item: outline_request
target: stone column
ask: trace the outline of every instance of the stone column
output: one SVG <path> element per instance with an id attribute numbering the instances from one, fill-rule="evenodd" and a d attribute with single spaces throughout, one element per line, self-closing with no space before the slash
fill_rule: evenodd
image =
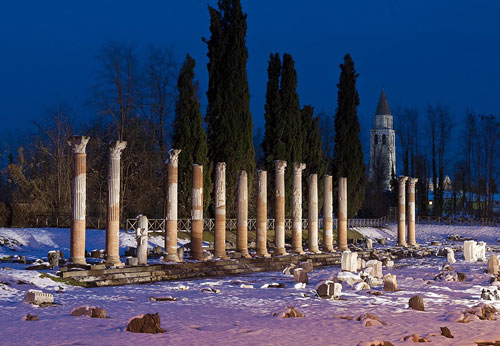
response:
<path id="1" fill-rule="evenodd" d="M 139 265 L 143 265 L 147 264 L 147 255 L 148 233 L 148 217 L 141 215 L 138 220 L 138 223 L 136 231 L 137 251 L 137 257 Z"/>
<path id="2" fill-rule="evenodd" d="M 111 266 L 123 266 L 124 264 L 120 262 L 119 249 L 119 230 L 120 202 L 120 165 L 121 153 L 126 147 L 127 143 L 124 141 L 116 141 L 111 144 L 110 149 L 108 180 L 108 203 L 107 220 L 106 243 L 106 248 L 107 258 L 106 263 Z"/>
<path id="3" fill-rule="evenodd" d="M 338 235 L 337 239 L 339 251 L 344 251 L 348 250 L 347 241 L 347 177 L 340 177 L 338 181 L 338 223 L 337 227 L 338 229 Z"/>
<path id="4" fill-rule="evenodd" d="M 285 169 L 287 165 L 286 161 L 278 160 L 274 161 L 275 165 L 275 182 L 276 188 L 275 211 L 275 255 L 286 255 L 285 242 L 285 173 Z"/>
<path id="5" fill-rule="evenodd" d="M 398 179 L 398 227 L 397 242 L 399 246 L 407 246 L 406 239 L 405 240 L 406 232 L 406 201 L 405 203 L 406 195 L 406 182 L 409 178 L 405 176 L 400 176 Z"/>
<path id="6" fill-rule="evenodd" d="M 85 241 L 86 221 L 85 219 L 86 213 L 86 146 L 90 138 L 86 136 L 73 136 L 68 139 L 73 155 L 73 162 L 72 199 L 72 219 L 70 237 L 70 257 L 69 261 L 75 264 L 86 264 L 85 255 Z"/>
<path id="7" fill-rule="evenodd" d="M 320 251 L 318 245 L 318 202 L 317 179 L 317 174 L 311 174 L 308 179 L 309 190 L 308 221 L 309 224 L 308 229 L 308 244 L 309 242 L 308 251 L 310 252 L 319 253 Z"/>
<path id="8" fill-rule="evenodd" d="M 257 208 L 257 217 L 256 224 L 257 222 L 256 241 L 256 255 L 258 256 L 269 257 L 270 255 L 267 250 L 267 172 L 264 170 L 258 170 L 258 185 Z"/>
<path id="9" fill-rule="evenodd" d="M 173 261 L 178 262 L 183 259 L 179 259 L 177 251 L 177 235 L 178 213 L 178 157 L 181 151 L 180 149 L 172 149 L 168 151 L 169 157 L 167 161 L 167 183 L 168 189 L 167 204 L 166 227 L 165 245 L 166 257 L 166 261 Z"/>
<path id="10" fill-rule="evenodd" d="M 415 221 L 416 217 L 415 212 L 415 186 L 418 181 L 418 178 L 414 178 L 410 177 L 408 180 L 408 245 L 413 246 L 417 245 L 415 234 Z"/>
<path id="11" fill-rule="evenodd" d="M 247 175 L 246 171 L 241 171 L 238 177 L 238 191 L 237 214 L 237 250 L 241 255 L 243 257 L 250 258 L 247 245 L 248 241 L 248 184 Z"/>
<path id="12" fill-rule="evenodd" d="M 292 219 L 292 251 L 300 254 L 304 253 L 302 245 L 302 171 L 306 168 L 306 164 L 302 163 L 294 163 L 293 172 L 293 188 Z"/>
<path id="13" fill-rule="evenodd" d="M 226 258 L 225 243 L 226 221 L 226 162 L 219 162 L 216 164 L 215 179 L 215 227 L 214 250 L 214 257 Z"/>
<path id="14" fill-rule="evenodd" d="M 193 164 L 193 176 L 192 199 L 192 206 L 191 217 L 192 221 L 191 226 L 191 236 L 190 253 L 191 259 L 198 260 L 203 260 L 202 251 L 203 227 L 203 165 Z"/>
<path id="15" fill-rule="evenodd" d="M 333 197 L 332 180 L 332 176 L 328 175 L 324 175 L 324 196 L 323 219 L 323 251 L 329 252 L 333 252 Z"/>

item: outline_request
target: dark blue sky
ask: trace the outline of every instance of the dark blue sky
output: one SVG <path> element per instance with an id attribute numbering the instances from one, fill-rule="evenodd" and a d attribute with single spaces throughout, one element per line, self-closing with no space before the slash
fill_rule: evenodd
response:
<path id="1" fill-rule="evenodd" d="M 390 106 L 416 106 L 422 113 L 427 103 L 439 102 L 449 106 L 456 117 L 461 119 L 467 107 L 483 113 L 500 115 L 500 2 L 496 1 L 314 1 L 242 0 L 243 7 L 248 16 L 247 46 L 249 51 L 248 72 L 251 95 L 251 107 L 255 127 L 263 127 L 264 99 L 267 76 L 267 65 L 270 52 L 291 53 L 297 63 L 299 103 L 312 105 L 318 110 L 332 114 L 335 109 L 339 66 L 345 53 L 350 53 L 359 74 L 358 87 L 361 103 L 358 110 L 365 140 L 381 89 L 385 88 Z M 200 37 L 209 37 L 209 20 L 207 4 L 215 5 L 216 1 L 193 0 L 145 1 L 121 1 L 11 1 L 2 3 L 0 11 L 1 46 L 0 63 L 0 111 L 5 131 L 14 133 L 19 129 L 30 129 L 33 121 L 42 118 L 46 109 L 60 102 L 69 103 L 81 118 L 95 116 L 95 111 L 86 105 L 99 66 L 96 57 L 104 44 L 111 39 L 137 45 L 140 50 L 150 44 L 173 48 L 180 62 L 188 52 L 197 60 L 196 77 L 200 82 L 203 109 L 206 105 L 207 69 L 206 47 Z"/>

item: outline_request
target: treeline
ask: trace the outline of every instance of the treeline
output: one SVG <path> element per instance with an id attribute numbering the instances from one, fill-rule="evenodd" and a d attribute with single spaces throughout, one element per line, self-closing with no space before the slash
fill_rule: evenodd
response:
<path id="1" fill-rule="evenodd" d="M 264 133 L 254 133 L 246 68 L 248 54 L 246 46 L 246 17 L 239 0 L 219 0 L 217 8 L 209 7 L 211 37 L 202 39 L 207 46 L 208 65 L 207 108 L 203 117 L 199 100 L 199 87 L 194 74 L 195 60 L 188 55 L 180 64 L 171 50 L 151 47 L 145 52 L 138 52 L 133 46 L 112 42 L 102 49 L 99 58 L 101 68 L 89 101 L 96 113 L 94 120 L 80 122 L 68 106 L 59 106 L 49 111 L 44 120 L 37 123 L 37 131 L 18 148 L 1 146 L 0 225 L 30 226 L 34 224 L 36 215 L 66 215 L 71 213 L 71 181 L 72 159 L 67 138 L 74 134 L 89 135 L 91 139 L 87 147 L 87 215 L 105 218 L 107 202 L 107 171 L 110 142 L 117 139 L 127 141 L 127 146 L 122 154 L 121 193 L 121 220 L 141 214 L 154 218 L 164 218 L 167 198 L 166 163 L 169 148 L 182 149 L 179 158 L 179 218 L 189 218 L 191 205 L 192 163 L 204 165 L 204 205 L 206 217 L 213 217 L 213 168 L 217 162 L 227 162 L 227 212 L 229 217 L 235 217 L 237 177 L 240 170 L 246 170 L 249 178 L 249 216 L 255 214 L 256 169 L 268 169 L 269 217 L 273 215 L 274 160 L 285 160 L 288 164 L 286 171 L 286 212 L 291 216 L 293 162 L 306 162 L 306 169 L 303 173 L 304 206 L 307 211 L 307 177 L 317 172 L 319 192 L 322 197 L 323 174 L 348 177 L 348 217 L 360 216 L 367 217 L 387 215 L 389 208 L 395 206 L 395 191 L 385 191 L 375 182 L 369 182 L 359 138 L 360 126 L 357 113 L 359 98 L 356 88 L 357 73 L 352 58 L 347 53 L 341 65 L 335 115 L 322 113 L 316 115 L 312 105 L 300 105 L 294 58 L 289 54 L 270 53 L 268 67 L 268 79 L 264 112 L 266 124 Z M 444 194 L 445 174 L 449 175 L 451 130 L 454 122 L 447 108 L 438 106 L 427 108 L 425 121 L 419 119 L 417 110 L 403 109 L 396 113 L 397 134 L 402 148 L 403 174 L 419 177 L 417 200 L 419 215 L 430 213 L 427 191 L 431 180 L 435 195 L 432 213 L 439 214 L 445 212 Z M 453 185 L 472 194 L 457 199 L 455 211 L 468 208 L 471 214 L 475 209 L 468 201 L 481 195 L 492 201 L 491 193 L 496 190 L 496 158 L 498 154 L 498 121 L 479 118 L 471 114 L 467 121 L 472 124 L 464 136 L 464 157 L 455 167 Z M 491 212 L 491 206 L 482 205 L 482 213 Z M 490 130 L 488 138 L 479 134 Z"/>

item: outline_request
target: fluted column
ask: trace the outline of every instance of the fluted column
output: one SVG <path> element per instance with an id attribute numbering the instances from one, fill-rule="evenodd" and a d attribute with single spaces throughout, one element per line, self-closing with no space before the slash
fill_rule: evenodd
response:
<path id="1" fill-rule="evenodd" d="M 137 227 L 136 231 L 137 251 L 136 250 L 138 262 L 139 265 L 147 265 L 147 256 L 148 234 L 148 218 L 142 214 L 138 219 Z"/>
<path id="2" fill-rule="evenodd" d="M 86 221 L 85 219 L 86 213 L 86 146 L 90 138 L 86 136 L 71 136 L 68 140 L 73 156 L 73 167 L 72 194 L 72 219 L 70 235 L 70 257 L 69 261 L 75 264 L 86 264 L 85 255 L 85 241 Z"/>
<path id="3" fill-rule="evenodd" d="M 308 201 L 309 202 L 308 207 L 308 241 L 309 245 L 308 247 L 308 251 L 317 253 L 320 252 L 318 244 L 318 201 L 317 178 L 317 174 L 311 174 L 308 179 L 309 196 Z"/>
<path id="4" fill-rule="evenodd" d="M 299 254 L 304 253 L 302 242 L 302 171 L 306 168 L 306 164 L 302 163 L 294 163 L 293 172 L 293 193 L 292 216 L 292 251 Z"/>
<path id="5" fill-rule="evenodd" d="M 226 222 L 226 162 L 219 162 L 216 164 L 215 179 L 215 228 L 214 251 L 214 257 L 226 258 L 225 242 Z"/>
<path id="6" fill-rule="evenodd" d="M 119 227 L 120 205 L 120 163 L 122 151 L 126 148 L 127 142 L 123 141 L 114 141 L 110 147 L 108 179 L 108 205 L 107 220 L 106 243 L 106 250 L 107 256 L 106 263 L 111 266 L 123 266 L 123 264 L 120 260 L 119 251 Z"/>
<path id="7" fill-rule="evenodd" d="M 275 182 L 276 188 L 275 211 L 275 255 L 283 255 L 287 254 L 285 247 L 285 173 L 285 169 L 287 165 L 286 161 L 277 160 L 274 161 L 275 165 Z"/>
<path id="8" fill-rule="evenodd" d="M 256 243 L 256 255 L 258 256 L 269 257 L 270 255 L 267 250 L 267 171 L 263 170 L 258 170 L 258 185 L 257 208 L 257 217 L 256 224 L 257 222 Z"/>
<path id="9" fill-rule="evenodd" d="M 323 251 L 329 252 L 333 252 L 333 195 L 332 180 L 332 176 L 328 175 L 324 175 L 324 196 L 323 219 Z"/>
<path id="10" fill-rule="evenodd" d="M 347 177 L 340 177 L 338 183 L 338 226 L 337 224 L 338 232 L 338 250 L 343 251 L 348 250 L 347 241 Z"/>
<path id="11" fill-rule="evenodd" d="M 192 220 L 191 227 L 191 231 L 190 258 L 196 260 L 203 260 L 202 251 L 203 227 L 203 165 L 193 164 L 193 172 L 192 203 L 192 207 L 191 216 Z"/>
<path id="12" fill-rule="evenodd" d="M 406 176 L 400 176 L 398 179 L 398 228 L 397 241 L 399 246 L 407 246 L 406 239 L 406 182 L 409 178 Z"/>
<path id="13" fill-rule="evenodd" d="M 416 217 L 415 212 L 415 186 L 418 181 L 418 178 L 414 178 L 410 177 L 408 181 L 408 245 L 413 246 L 417 245 L 415 234 L 415 221 Z"/>
<path id="14" fill-rule="evenodd" d="M 166 257 L 167 261 L 178 261 L 183 260 L 178 258 L 177 249 L 177 235 L 178 213 L 178 157 L 181 151 L 180 149 L 172 149 L 168 151 L 169 157 L 167 161 L 167 185 L 168 189 L 167 204 L 166 227 L 165 245 Z"/>
<path id="15" fill-rule="evenodd" d="M 248 185 L 247 175 L 246 171 L 241 171 L 238 178 L 238 193 L 237 216 L 237 251 L 241 253 L 242 257 L 250 257 L 248 250 Z"/>

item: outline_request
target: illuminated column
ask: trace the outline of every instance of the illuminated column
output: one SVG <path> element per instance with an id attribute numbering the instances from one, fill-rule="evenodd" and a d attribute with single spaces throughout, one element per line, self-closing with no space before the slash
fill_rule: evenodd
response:
<path id="1" fill-rule="evenodd" d="M 267 172 L 264 170 L 258 170 L 258 185 L 257 208 L 257 217 L 256 224 L 257 222 L 256 241 L 256 255 L 259 256 L 269 257 L 270 255 L 267 250 Z"/>
<path id="2" fill-rule="evenodd" d="M 311 174 L 308 179 L 309 190 L 308 221 L 309 224 L 308 229 L 308 241 L 309 245 L 308 247 L 308 251 L 317 253 L 320 252 L 318 245 L 318 202 L 317 179 L 317 174 Z"/>
<path id="3" fill-rule="evenodd" d="M 90 137 L 86 136 L 73 136 L 68 139 L 73 155 L 73 165 L 74 169 L 72 185 L 72 220 L 70 236 L 70 257 L 69 261 L 75 264 L 86 264 L 85 255 L 85 237 L 86 225 L 85 221 L 86 211 L 86 155 L 85 150 Z"/>
<path id="4" fill-rule="evenodd" d="M 306 168 L 306 164 L 302 163 L 294 163 L 293 172 L 293 187 L 292 222 L 292 251 L 299 254 L 304 253 L 302 245 L 302 171 Z"/>
<path id="5" fill-rule="evenodd" d="M 214 250 L 214 257 L 226 258 L 225 243 L 226 221 L 226 162 L 217 162 L 215 170 L 215 227 Z"/>
<path id="6" fill-rule="evenodd" d="M 248 188 L 247 175 L 246 171 L 241 171 L 238 178 L 238 193 L 237 216 L 237 251 L 241 253 L 242 257 L 250 258 L 251 257 L 248 252 L 248 248 L 247 244 L 248 240 Z"/>
<path id="7" fill-rule="evenodd" d="M 287 164 L 286 161 L 278 160 L 274 161 L 275 165 L 275 182 L 276 188 L 275 211 L 275 255 L 286 255 L 285 242 L 285 175 L 284 175 Z"/>
<path id="8" fill-rule="evenodd" d="M 192 209 L 191 216 L 192 220 L 191 227 L 191 248 L 190 253 L 191 259 L 198 260 L 202 260 L 202 249 L 203 227 L 203 165 L 193 164 L 193 176 L 192 199 Z"/>
<path id="9" fill-rule="evenodd" d="M 338 232 L 338 250 L 343 251 L 348 250 L 347 241 L 347 177 L 340 177 L 338 183 L 338 226 L 337 224 Z"/>
<path id="10" fill-rule="evenodd" d="M 168 151 L 169 157 L 167 161 L 167 184 L 168 188 L 167 205 L 166 227 L 165 248 L 167 261 L 174 261 L 178 262 L 179 260 L 177 252 L 177 234 L 178 212 L 178 157 L 181 151 L 180 149 L 172 149 Z"/>
<path id="11" fill-rule="evenodd" d="M 398 179 L 398 228 L 397 241 L 399 246 L 407 246 L 406 239 L 405 240 L 406 234 L 406 182 L 409 178 L 405 176 L 400 176 Z"/>
<path id="12" fill-rule="evenodd" d="M 113 266 L 123 266 L 124 264 L 120 262 L 119 249 L 119 230 L 120 202 L 120 165 L 121 153 L 126 147 L 127 143 L 124 141 L 114 141 L 110 147 L 108 179 L 108 206 L 107 221 L 106 242 L 107 264 Z"/>
<path id="13" fill-rule="evenodd" d="M 324 175 L 324 196 L 323 219 L 323 251 L 328 252 L 333 252 L 333 197 L 332 180 L 332 176 L 328 175 Z"/>
<path id="14" fill-rule="evenodd" d="M 410 177 L 408 181 L 408 245 L 413 246 L 417 245 L 416 241 L 415 232 L 415 218 L 416 220 L 415 211 L 415 186 L 419 178 L 412 178 Z"/>

